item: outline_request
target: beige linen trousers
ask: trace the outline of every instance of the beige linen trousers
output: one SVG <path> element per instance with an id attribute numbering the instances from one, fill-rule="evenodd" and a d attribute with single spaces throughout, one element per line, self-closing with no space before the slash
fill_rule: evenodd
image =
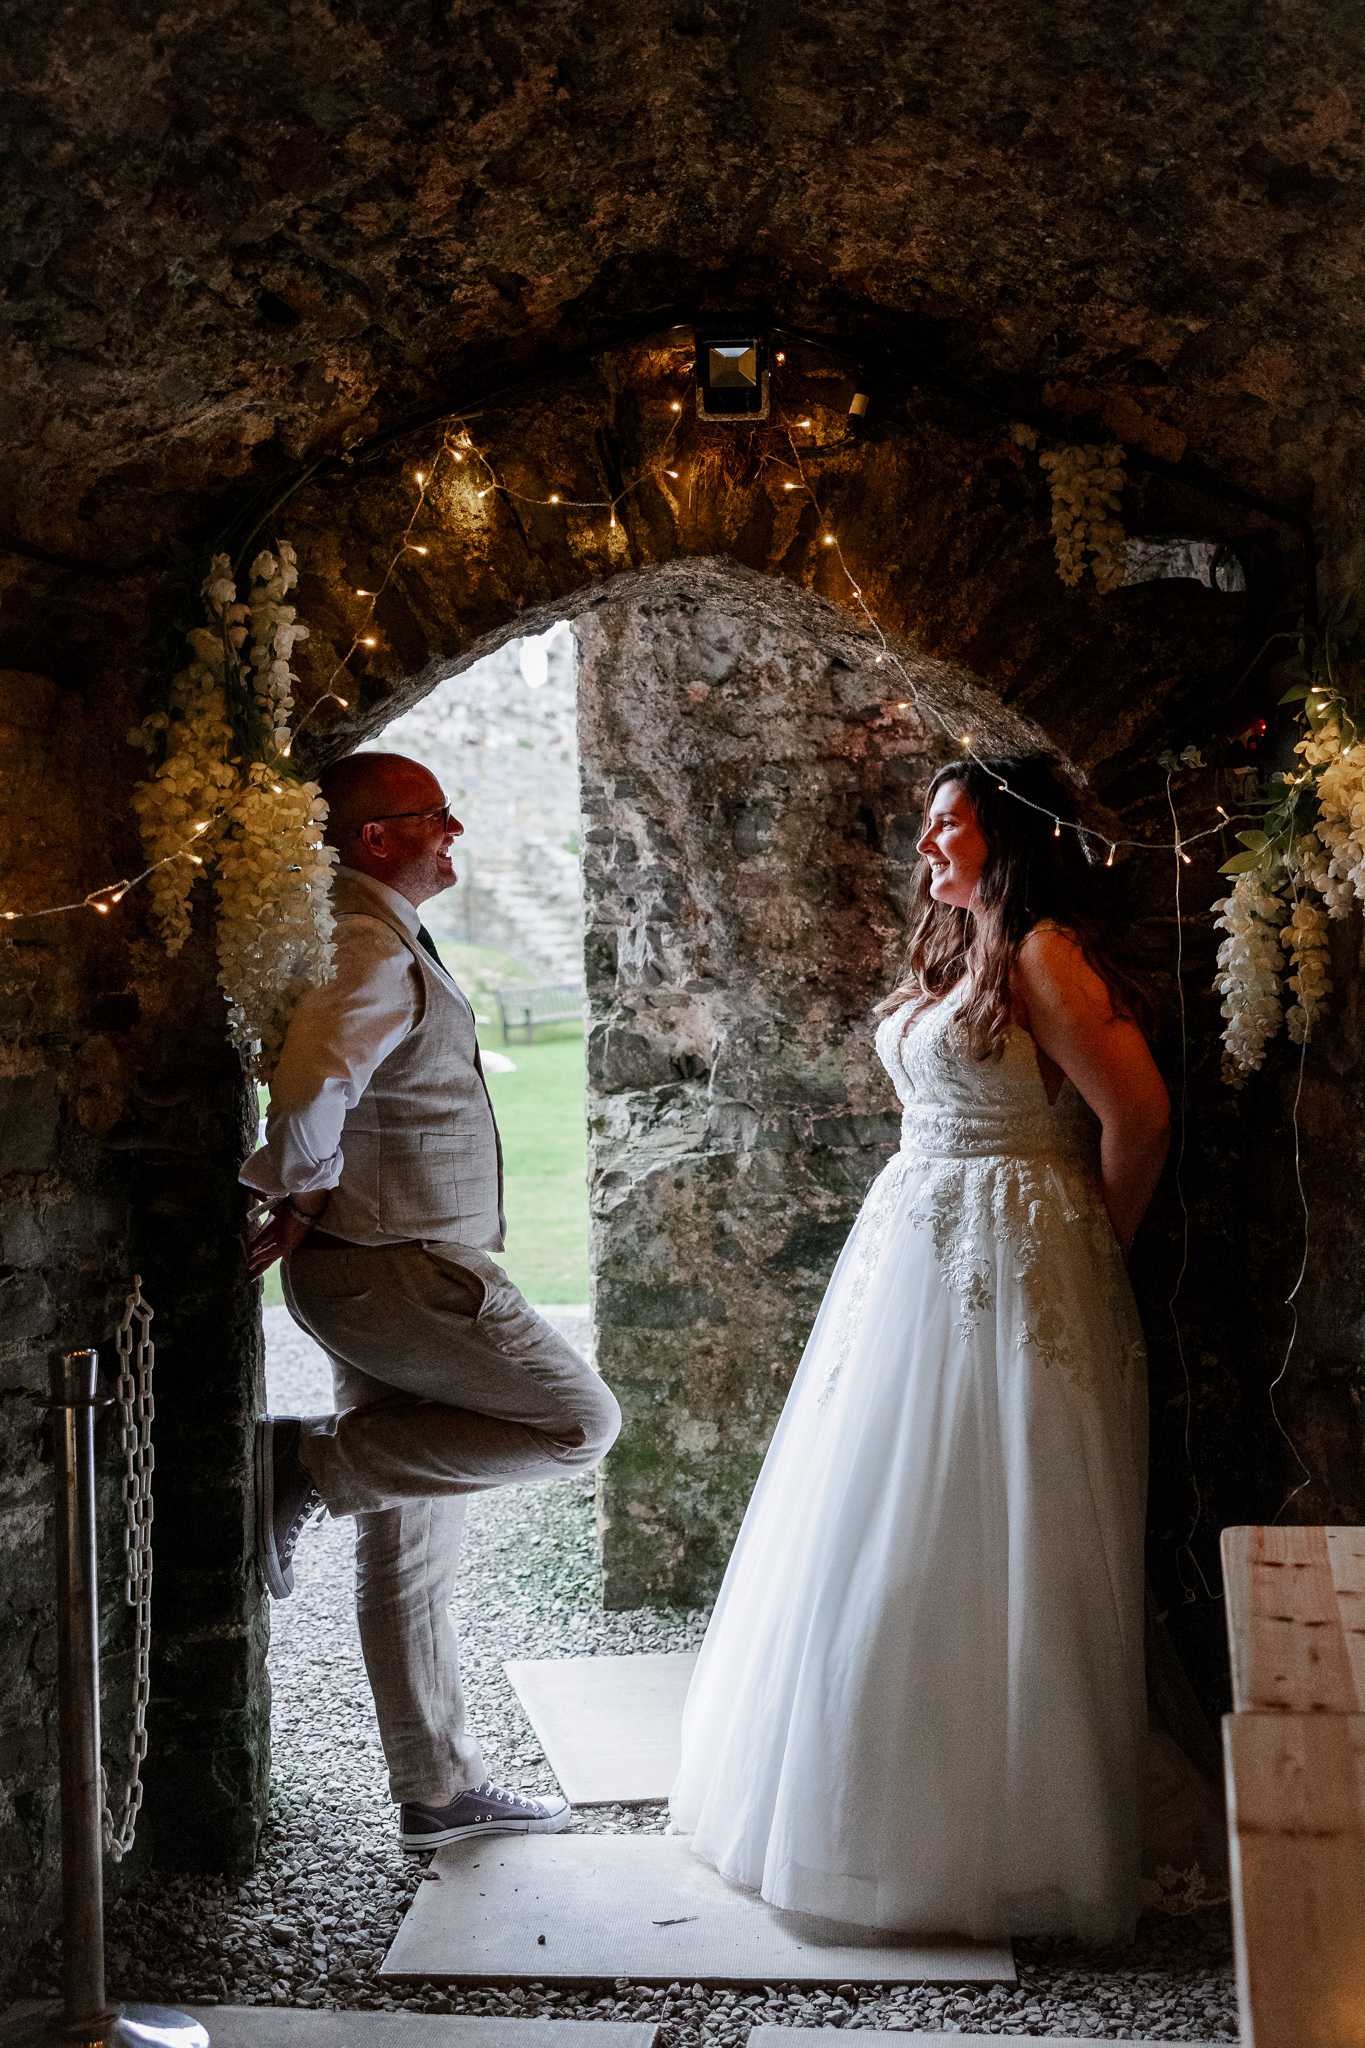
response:
<path id="1" fill-rule="evenodd" d="M 502 1484 L 558 1477 L 596 1464 L 620 1430 L 620 1411 L 610 1390 L 573 1348 L 529 1306 L 501 1268 L 483 1250 L 444 1242 L 298 1251 L 282 1265 L 284 1295 L 291 1315 L 327 1353 L 333 1366 L 336 1414 L 302 1420 L 299 1453 L 331 1513 L 356 1517 L 357 1533 L 356 1601 L 361 1642 L 395 1800 L 441 1805 L 485 1779 L 478 1743 L 468 1730 L 450 1609 L 468 1494 Z"/>

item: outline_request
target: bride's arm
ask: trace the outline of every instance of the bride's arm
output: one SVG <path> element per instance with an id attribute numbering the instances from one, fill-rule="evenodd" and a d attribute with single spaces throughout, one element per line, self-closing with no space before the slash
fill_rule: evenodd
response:
<path id="1" fill-rule="evenodd" d="M 1125 1255 L 1154 1193 L 1169 1147 L 1169 1097 L 1145 1040 L 1135 1024 L 1115 1012 L 1105 985 L 1085 960 L 1079 944 L 1058 930 L 1032 932 L 1020 948 L 1013 981 L 1029 1030 L 1041 1052 L 1069 1078 L 1100 1120 L 1102 1188 L 1115 1233 Z"/>

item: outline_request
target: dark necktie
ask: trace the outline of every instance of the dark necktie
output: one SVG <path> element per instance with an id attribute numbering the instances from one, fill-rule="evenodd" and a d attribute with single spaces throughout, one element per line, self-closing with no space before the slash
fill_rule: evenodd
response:
<path id="1" fill-rule="evenodd" d="M 444 969 L 444 964 L 441 960 L 437 947 L 431 935 L 424 925 L 420 924 L 416 935 L 418 942 L 434 961 Z"/>

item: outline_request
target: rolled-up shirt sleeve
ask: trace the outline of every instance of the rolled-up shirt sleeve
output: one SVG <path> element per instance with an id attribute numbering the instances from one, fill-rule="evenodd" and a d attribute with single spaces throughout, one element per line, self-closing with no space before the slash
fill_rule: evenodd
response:
<path id="1" fill-rule="evenodd" d="M 404 1040 L 420 1017 L 423 999 L 419 973 L 404 943 L 378 918 L 351 915 L 338 933 L 335 978 L 325 986 L 306 988 L 293 1015 L 271 1087 L 265 1142 L 240 1170 L 239 1180 L 268 1200 L 335 1187 L 343 1167 L 341 1136 L 346 1113 L 358 1102 L 379 1064 Z"/>

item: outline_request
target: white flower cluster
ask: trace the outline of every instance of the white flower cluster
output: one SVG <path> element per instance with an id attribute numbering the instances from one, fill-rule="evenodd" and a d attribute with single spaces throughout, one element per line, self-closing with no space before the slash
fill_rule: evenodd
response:
<path id="1" fill-rule="evenodd" d="M 330 978 L 333 957 L 330 888 L 336 852 L 321 842 L 327 808 L 313 783 L 278 782 L 265 764 L 253 763 L 235 797 L 217 842 L 217 871 L 219 980 L 229 1005 L 229 1035 L 250 1071 L 263 1080 L 273 1071 L 292 1009 L 305 983 Z"/>
<path id="2" fill-rule="evenodd" d="M 1345 742 L 1338 719 L 1332 716 L 1296 747 L 1309 767 L 1321 770 L 1317 783 L 1319 815 L 1315 830 L 1326 856 L 1311 878 L 1326 902 L 1329 917 L 1345 918 L 1354 898 L 1365 902 L 1365 745 Z"/>
<path id="3" fill-rule="evenodd" d="M 1224 1034 L 1224 1077 L 1236 1088 L 1263 1063 L 1265 1044 L 1278 1033 L 1282 1020 L 1280 971 L 1285 964 L 1280 932 L 1289 910 L 1279 893 L 1255 870 L 1236 876 L 1231 895 L 1215 904 L 1215 926 L 1229 934 L 1218 947 L 1216 988 L 1224 997 L 1221 1013 L 1228 1021 Z"/>
<path id="4" fill-rule="evenodd" d="M 263 551 L 252 565 L 249 603 L 239 603 L 229 558 L 217 555 L 201 588 L 209 624 L 188 633 L 194 658 L 171 684 L 169 704 L 128 735 L 130 742 L 163 757 L 132 797 L 149 863 L 163 862 L 148 879 L 155 913 L 168 953 L 178 954 L 190 932 L 190 894 L 197 871 L 208 864 L 217 870 L 219 979 L 229 1005 L 229 1035 L 256 1078 L 269 1078 L 295 1001 L 304 983 L 326 981 L 332 973 L 331 876 L 337 854 L 321 842 L 327 811 L 316 784 L 294 781 L 283 764 L 290 742 L 293 645 L 308 634 L 284 600 L 298 578 L 294 550 L 281 543 L 278 557 Z M 267 759 L 248 759 L 240 734 L 261 720 Z"/>
<path id="5" fill-rule="evenodd" d="M 1125 478 L 1122 447 L 1085 444 L 1046 450 L 1040 457 L 1040 466 L 1050 473 L 1053 509 L 1051 525 L 1061 581 L 1075 586 L 1084 574 L 1088 549 L 1097 587 L 1106 593 L 1122 584 L 1127 570 L 1125 533 L 1116 515 Z"/>
<path id="6" fill-rule="evenodd" d="M 1296 971 L 1288 977 L 1287 986 L 1297 995 L 1297 1001 L 1288 1009 L 1287 1020 L 1290 1038 L 1296 1045 L 1305 1043 L 1333 985 L 1327 973 L 1328 949 L 1328 914 L 1306 892 L 1296 891 L 1289 915 L 1286 931 L 1292 963 Z"/>

